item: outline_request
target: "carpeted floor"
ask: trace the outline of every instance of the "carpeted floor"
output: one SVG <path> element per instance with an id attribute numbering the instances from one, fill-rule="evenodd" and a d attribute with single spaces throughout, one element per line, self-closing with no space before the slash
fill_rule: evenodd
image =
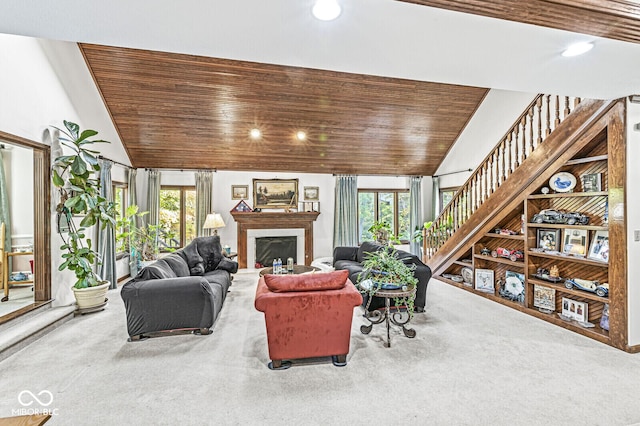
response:
<path id="1" fill-rule="evenodd" d="M 54 398 L 48 408 L 56 413 L 47 425 L 312 425 L 419 424 L 442 425 L 628 425 L 640 422 L 640 355 L 630 355 L 437 281 L 429 283 L 427 313 L 417 315 L 413 323 L 418 336 L 411 340 L 396 332 L 392 337 L 392 348 L 383 347 L 383 326 L 375 326 L 370 336 L 359 333 L 362 311 L 355 309 L 349 363 L 345 368 L 334 367 L 329 358 L 297 363 L 285 371 L 269 371 L 263 315 L 252 307 L 258 273 L 244 270 L 237 274 L 212 336 L 176 335 L 155 338 L 137 343 L 127 343 L 124 308 L 116 289 L 111 291 L 106 311 L 76 318 L 0 363 L 0 417 L 12 416 L 12 410 L 22 409 L 18 395 L 26 389 L 36 395 L 48 390 Z M 29 394 L 23 394 L 23 403 L 32 400 Z M 36 401 L 31 407 L 42 408 Z"/>

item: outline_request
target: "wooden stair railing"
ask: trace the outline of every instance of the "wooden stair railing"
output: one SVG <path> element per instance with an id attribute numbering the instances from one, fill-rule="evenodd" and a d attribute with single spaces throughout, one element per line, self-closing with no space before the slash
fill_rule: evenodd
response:
<path id="1" fill-rule="evenodd" d="M 549 136 L 571 113 L 581 102 L 580 98 L 564 97 L 556 95 L 540 94 L 534 99 L 506 133 L 484 159 L 467 180 L 454 195 L 452 199 L 433 222 L 430 228 L 423 232 L 423 257 L 426 262 L 433 257 L 442 246 L 469 218 L 514 172 L 534 151 L 540 147 Z"/>
<path id="2" fill-rule="evenodd" d="M 474 213 L 453 229 L 445 232 L 448 236 L 429 257 L 424 259 L 436 275 L 443 272 L 460 256 L 470 249 L 477 235 L 489 232 L 501 217 L 510 212 L 527 197 L 534 187 L 540 187 L 550 178 L 554 171 L 579 152 L 583 145 L 595 137 L 595 132 L 602 128 L 593 123 L 599 123 L 617 101 L 584 100 L 556 131 L 547 136 L 548 143 L 540 144 L 533 153 L 529 155 L 529 161 L 525 161 L 510 174 L 511 178 L 505 181 L 478 207 L 474 209 Z M 433 227 L 428 229 L 423 243 L 426 248 L 427 238 L 435 239 Z M 447 205 L 452 206 L 453 201 Z"/>

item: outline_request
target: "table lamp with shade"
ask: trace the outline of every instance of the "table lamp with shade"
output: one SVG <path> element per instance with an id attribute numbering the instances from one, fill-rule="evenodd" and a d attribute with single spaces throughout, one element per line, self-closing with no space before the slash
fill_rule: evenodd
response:
<path id="1" fill-rule="evenodd" d="M 209 230 L 209 235 L 218 235 L 217 228 L 225 227 L 226 226 L 220 214 L 218 213 L 211 213 L 207 215 L 203 227 L 204 230 Z M 213 234 L 211 234 L 211 229 L 213 229 Z"/>

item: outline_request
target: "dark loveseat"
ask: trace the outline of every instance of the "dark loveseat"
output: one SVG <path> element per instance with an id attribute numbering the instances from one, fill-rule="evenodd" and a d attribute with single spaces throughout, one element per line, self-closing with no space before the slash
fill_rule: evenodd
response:
<path id="1" fill-rule="evenodd" d="M 123 285 L 121 295 L 126 307 L 127 326 L 130 340 L 139 340 L 146 333 L 169 330 L 184 329 L 196 329 L 202 334 L 209 334 L 212 326 L 219 315 L 231 282 L 231 273 L 236 273 L 239 265 L 223 256 L 219 236 L 197 237 L 185 247 L 158 260 L 142 269 L 134 279 Z"/>
<path id="2" fill-rule="evenodd" d="M 359 274 L 363 271 L 362 263 L 366 258 L 367 254 L 389 248 L 373 242 L 363 242 L 360 247 L 350 247 L 340 246 L 335 248 L 333 254 L 333 265 L 336 270 L 344 269 L 349 271 L 349 278 L 353 283 L 357 283 Z M 396 257 L 400 259 L 407 265 L 415 265 L 414 275 L 418 280 L 418 282 L 414 304 L 416 312 L 423 312 L 425 307 L 427 286 L 432 274 L 430 268 L 426 265 L 416 256 L 405 251 L 400 250 L 396 250 Z M 384 299 L 375 297 L 371 302 L 369 306 L 369 310 L 377 309 L 384 306 Z M 363 306 L 367 306 L 368 299 L 368 295 L 364 294 Z"/>

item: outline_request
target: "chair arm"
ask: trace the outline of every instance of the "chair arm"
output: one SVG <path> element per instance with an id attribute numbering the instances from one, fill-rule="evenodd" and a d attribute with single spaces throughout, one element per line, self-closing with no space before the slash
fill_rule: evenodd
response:
<path id="1" fill-rule="evenodd" d="M 356 261 L 357 259 L 358 247 L 339 246 L 334 248 L 333 255 L 333 260 L 334 266 L 336 261 L 341 260 L 345 260 Z"/>

